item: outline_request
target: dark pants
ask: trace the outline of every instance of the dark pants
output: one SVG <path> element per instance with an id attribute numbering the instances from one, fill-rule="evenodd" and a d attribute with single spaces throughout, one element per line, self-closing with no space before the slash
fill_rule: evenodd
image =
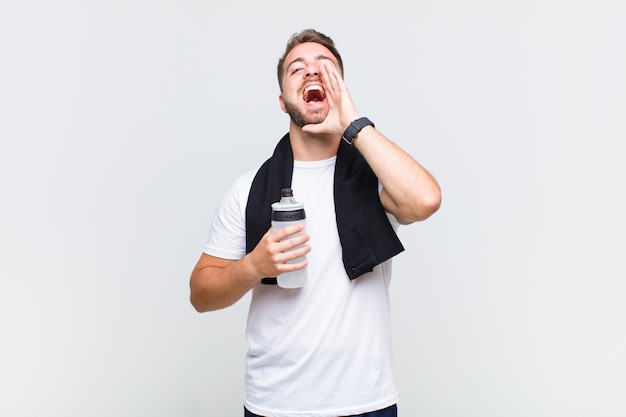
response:
<path id="1" fill-rule="evenodd" d="M 345 417 L 397 417 L 397 405 L 392 405 L 392 406 L 379 410 L 358 415 L 350 416 Z M 249 411 L 244 407 L 244 417 L 263 417 L 256 414 L 254 414 Z"/>

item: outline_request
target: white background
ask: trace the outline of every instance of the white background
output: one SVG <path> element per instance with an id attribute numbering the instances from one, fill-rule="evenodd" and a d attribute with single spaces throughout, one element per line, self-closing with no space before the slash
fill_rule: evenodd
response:
<path id="1" fill-rule="evenodd" d="M 437 177 L 443 189 L 443 206 L 430 220 L 400 230 L 407 251 L 397 257 L 392 285 L 395 355 L 402 417 L 626 416 L 625 197 L 624 141 L 626 134 L 626 3 L 621 0 L 405 1 L 236 2 L 152 0 L 58 1 L 11 0 L 0 3 L 0 416 L 110 417 L 115 416 L 241 416 L 246 298 L 229 309 L 198 315 L 188 302 L 188 277 L 201 251 L 215 205 L 234 177 L 261 164 L 287 129 L 289 119 L 279 109 L 275 66 L 290 34 L 312 26 L 334 38 L 345 61 L 347 83 L 360 113 L 371 118 L 382 132 L 411 153 Z"/>

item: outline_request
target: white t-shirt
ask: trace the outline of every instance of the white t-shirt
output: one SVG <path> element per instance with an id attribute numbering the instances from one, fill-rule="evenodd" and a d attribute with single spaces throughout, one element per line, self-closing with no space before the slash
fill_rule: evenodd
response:
<path id="1" fill-rule="evenodd" d="M 305 287 L 298 289 L 286 289 L 260 283 L 253 288 L 246 332 L 249 348 L 246 359 L 245 406 L 253 413 L 269 417 L 321 417 L 359 414 L 384 408 L 397 402 L 398 396 L 392 372 L 392 359 L 389 287 L 391 272 L 391 260 L 379 265 L 371 272 L 351 281 L 344 270 L 335 216 L 333 186 L 335 157 L 327 160 L 310 162 L 295 161 L 292 182 L 295 199 L 304 203 L 306 215 L 306 231 L 310 236 L 311 251 L 307 256 L 308 281 Z M 256 171 L 252 171 L 236 180 L 217 208 L 204 249 L 207 254 L 228 259 L 239 259 L 245 255 L 245 211 L 249 190 Z M 392 225 L 397 228 L 398 222 L 389 214 Z"/>

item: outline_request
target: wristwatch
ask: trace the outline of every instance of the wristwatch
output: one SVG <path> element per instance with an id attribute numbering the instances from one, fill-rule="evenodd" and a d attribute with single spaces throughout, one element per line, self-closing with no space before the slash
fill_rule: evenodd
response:
<path id="1" fill-rule="evenodd" d="M 352 145 L 353 140 L 357 137 L 358 134 L 364 127 L 369 126 L 375 127 L 374 123 L 365 117 L 361 117 L 361 118 L 354 120 L 348 127 L 343 134 L 342 137 L 348 144 Z"/>

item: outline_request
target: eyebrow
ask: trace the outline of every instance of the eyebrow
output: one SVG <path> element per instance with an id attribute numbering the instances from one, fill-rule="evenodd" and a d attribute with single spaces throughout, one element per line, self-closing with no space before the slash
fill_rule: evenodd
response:
<path id="1" fill-rule="evenodd" d="M 299 58 L 296 58 L 288 64 L 285 68 L 286 71 L 289 67 L 295 63 L 299 62 L 303 62 L 306 60 L 305 59 L 301 57 L 297 57 Z M 322 54 L 315 56 L 315 60 L 327 59 L 332 61 L 332 58 L 326 55 Z"/>

